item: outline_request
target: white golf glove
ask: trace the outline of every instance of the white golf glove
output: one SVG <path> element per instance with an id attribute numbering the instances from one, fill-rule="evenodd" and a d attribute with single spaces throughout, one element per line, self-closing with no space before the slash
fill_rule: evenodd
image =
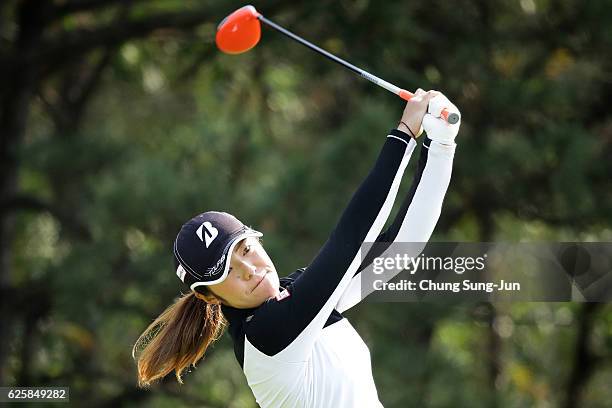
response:
<path id="1" fill-rule="evenodd" d="M 461 118 L 457 123 L 451 125 L 441 118 L 440 117 L 441 111 L 445 108 L 450 112 L 460 114 L 459 109 L 442 94 L 440 93 L 430 100 L 428 111 L 424 116 L 422 124 L 423 128 L 431 140 L 444 144 L 453 145 L 456 136 L 457 136 L 461 122 Z"/>

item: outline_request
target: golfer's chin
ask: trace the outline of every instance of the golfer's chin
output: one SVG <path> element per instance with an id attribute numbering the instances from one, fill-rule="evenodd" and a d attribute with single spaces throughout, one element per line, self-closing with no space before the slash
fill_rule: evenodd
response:
<path id="1" fill-rule="evenodd" d="M 268 274 L 265 279 L 265 281 L 261 283 L 266 285 L 265 286 L 265 291 L 269 298 L 270 297 L 275 297 L 279 290 L 279 280 L 277 275 L 275 274 Z"/>
<path id="2" fill-rule="evenodd" d="M 274 297 L 278 294 L 279 288 L 279 280 L 277 275 L 272 273 L 268 273 L 261 282 L 255 289 L 252 294 L 259 300 L 261 300 L 261 303 L 265 302 L 268 299 Z"/>

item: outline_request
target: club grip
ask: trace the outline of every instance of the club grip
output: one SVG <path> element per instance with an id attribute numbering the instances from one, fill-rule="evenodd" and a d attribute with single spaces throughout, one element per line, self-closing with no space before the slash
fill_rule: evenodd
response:
<path id="1" fill-rule="evenodd" d="M 445 107 L 441 112 L 440 117 L 450 124 L 454 124 L 458 122 L 461 117 L 456 113 L 448 111 Z M 404 100 L 408 101 L 414 97 L 414 94 L 408 91 L 401 89 L 398 95 Z"/>

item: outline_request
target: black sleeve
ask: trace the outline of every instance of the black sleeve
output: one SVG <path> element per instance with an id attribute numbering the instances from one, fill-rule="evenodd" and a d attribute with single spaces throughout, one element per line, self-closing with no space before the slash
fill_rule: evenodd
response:
<path id="1" fill-rule="evenodd" d="M 287 285 L 288 296 L 268 301 L 257 310 L 246 331 L 246 336 L 251 344 L 267 355 L 289 362 L 302 361 L 306 358 L 340 297 L 361 263 L 360 248 L 363 241 L 373 241 L 378 237 L 389 215 L 399 188 L 402 176 L 415 143 L 407 134 L 394 129 L 388 136 L 375 164 L 350 201 L 326 243 L 304 272 Z"/>
<path id="2" fill-rule="evenodd" d="M 425 137 L 413 182 L 407 194 L 397 215 L 388 230 L 378 236 L 376 240 L 377 245 L 372 246 L 335 308 L 341 313 L 361 302 L 374 288 L 366 278 L 367 286 L 362 286 L 361 272 L 371 265 L 374 259 L 385 255 L 390 249 L 391 244 L 397 242 L 411 243 L 412 256 L 418 256 L 429 240 L 440 215 L 445 195 L 451 179 L 453 161 L 456 145 L 440 144 Z M 378 276 L 377 280 L 387 281 L 393 278 L 399 271 L 395 273 L 386 273 Z"/>
<path id="3" fill-rule="evenodd" d="M 421 180 L 423 172 L 426 166 L 431 140 L 425 138 L 421 149 L 415 174 L 414 174 L 411 186 L 406 195 L 399 210 L 392 223 L 387 229 L 376 238 L 375 242 L 382 243 L 379 245 L 374 245 L 372 249 L 365 257 L 356 274 L 360 273 L 364 269 L 373 262 L 374 258 L 380 256 L 395 240 L 411 203 Z"/>

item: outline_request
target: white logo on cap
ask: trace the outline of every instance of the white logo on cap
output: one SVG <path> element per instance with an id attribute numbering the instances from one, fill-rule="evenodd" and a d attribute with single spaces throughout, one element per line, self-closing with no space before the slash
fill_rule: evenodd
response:
<path id="1" fill-rule="evenodd" d="M 186 273 L 185 269 L 181 266 L 183 265 L 179 265 L 176 271 L 177 276 L 181 279 L 180 280 L 184 282 L 184 278 Z"/>
<path id="2" fill-rule="evenodd" d="M 207 249 L 210 245 L 218 235 L 218 231 L 210 222 L 206 221 L 197 229 L 196 233 L 199 238 L 203 243 L 204 241 Z M 204 228 L 206 230 L 204 236 L 202 234 Z"/>

